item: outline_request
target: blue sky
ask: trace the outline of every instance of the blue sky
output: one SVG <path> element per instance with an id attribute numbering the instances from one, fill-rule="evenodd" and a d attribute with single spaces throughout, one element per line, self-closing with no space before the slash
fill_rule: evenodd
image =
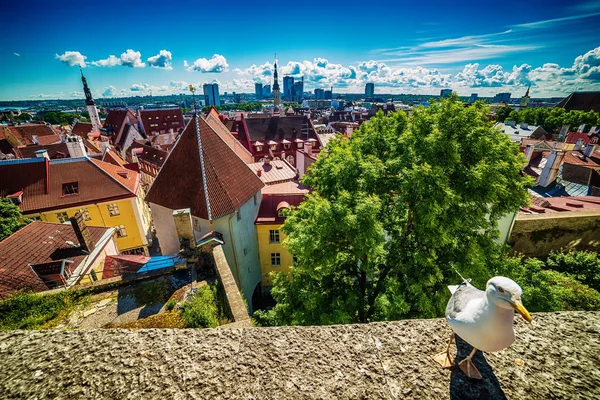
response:
<path id="1" fill-rule="evenodd" d="M 600 1 L 561 2 L 545 1 L 461 2 L 435 1 L 402 3 L 397 1 L 329 2 L 214 2 L 195 1 L 169 5 L 157 1 L 97 2 L 81 1 L 53 4 L 25 1 L 3 5 L 3 39 L 0 44 L 0 100 L 82 97 L 78 68 L 83 67 L 95 97 L 129 95 L 183 93 L 188 83 L 220 82 L 221 91 L 252 92 L 254 82 L 270 83 L 274 55 L 276 51 L 281 72 L 305 77 L 305 90 L 334 86 L 334 92 L 363 92 L 365 82 L 374 82 L 378 93 L 439 93 L 440 88 L 451 88 L 464 96 L 473 92 L 488 95 L 507 90 L 519 94 L 531 83 L 534 96 L 565 95 L 574 90 L 600 90 Z"/>

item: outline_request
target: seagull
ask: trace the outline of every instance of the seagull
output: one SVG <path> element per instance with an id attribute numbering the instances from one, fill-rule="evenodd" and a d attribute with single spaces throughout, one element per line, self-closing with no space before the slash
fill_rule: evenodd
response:
<path id="1" fill-rule="evenodd" d="M 509 278 L 497 276 L 487 282 L 485 291 L 481 291 L 470 284 L 470 280 L 465 280 L 461 285 L 448 287 L 452 294 L 446 308 L 446 318 L 453 332 L 448 343 L 446 351 L 438 354 L 433 358 L 445 368 L 452 367 L 453 361 L 450 355 L 450 346 L 456 335 L 458 335 L 474 348 L 467 358 L 459 362 L 459 368 L 471 379 L 482 379 L 481 375 L 472 362 L 472 358 L 478 349 L 485 352 L 493 352 L 502 350 L 510 346 L 515 341 L 515 335 L 513 327 L 514 311 L 518 312 L 530 325 L 533 318 L 521 302 L 522 290 L 518 284 Z"/>

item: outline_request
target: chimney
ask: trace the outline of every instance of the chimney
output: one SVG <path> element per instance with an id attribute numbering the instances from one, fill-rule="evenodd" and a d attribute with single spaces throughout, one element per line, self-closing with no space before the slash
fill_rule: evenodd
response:
<path id="1" fill-rule="evenodd" d="M 547 159 L 544 167 L 538 180 L 538 184 L 543 187 L 547 187 L 553 182 L 555 181 L 560 165 L 561 165 L 565 155 L 564 151 L 554 149 L 550 154 Z"/>
<path id="2" fill-rule="evenodd" d="M 193 224 L 192 219 L 190 207 L 185 209 L 174 210 L 172 214 L 174 219 L 176 230 L 179 238 L 190 240 L 191 244 L 195 243 Z"/>
<path id="3" fill-rule="evenodd" d="M 523 121 L 520 125 L 520 128 L 523 129 L 528 129 L 528 123 L 524 122 Z"/>
<path id="4" fill-rule="evenodd" d="M 585 126 L 585 124 L 581 124 L 578 129 L 577 132 L 581 133 L 584 132 Z"/>
<path id="5" fill-rule="evenodd" d="M 71 224 L 78 241 L 81 249 L 89 253 L 91 253 L 95 247 L 95 243 L 93 240 L 86 224 L 85 224 L 83 212 L 80 210 L 72 217 L 70 219 Z"/>
<path id="6" fill-rule="evenodd" d="M 592 136 L 595 132 L 597 128 L 597 126 L 592 126 L 590 129 L 590 130 L 588 134 L 590 136 Z"/>
<path id="7" fill-rule="evenodd" d="M 574 149 L 575 151 L 579 151 L 582 150 L 583 145 L 583 141 L 582 139 L 578 139 L 575 144 Z"/>
<path id="8" fill-rule="evenodd" d="M 526 162 L 525 166 L 529 165 L 533 153 L 534 147 L 535 146 L 530 144 L 528 145 L 527 145 L 524 151 L 524 154 L 526 158 Z"/>
<path id="9" fill-rule="evenodd" d="M 265 157 L 264 162 L 265 165 L 270 165 L 270 159 L 269 157 Z"/>
<path id="10" fill-rule="evenodd" d="M 108 141 L 101 141 L 101 147 L 102 153 L 104 153 L 108 150 L 110 149 L 110 142 Z"/>
<path id="11" fill-rule="evenodd" d="M 305 149 L 305 153 L 309 155 L 312 155 L 312 152 L 313 142 L 309 140 L 307 140 L 304 145 Z"/>
<path id="12" fill-rule="evenodd" d="M 41 150 L 39 150 L 34 153 L 36 158 L 42 158 L 49 159 L 48 153 L 47 150 L 43 149 Z"/>
<path id="13" fill-rule="evenodd" d="M 262 169 L 258 169 L 257 171 L 256 169 L 257 176 L 260 177 L 262 176 Z"/>
<path id="14" fill-rule="evenodd" d="M 77 158 L 86 157 L 87 153 L 81 137 L 75 135 L 67 136 L 66 143 L 70 158 Z"/>
<path id="15" fill-rule="evenodd" d="M 37 135 L 32 135 L 32 141 L 35 143 L 33 144 L 40 145 L 40 143 Z"/>
<path id="16" fill-rule="evenodd" d="M 592 144 L 590 143 L 585 147 L 584 154 L 587 157 L 591 157 L 593 154 L 595 150 L 597 145 L 596 144 Z"/>

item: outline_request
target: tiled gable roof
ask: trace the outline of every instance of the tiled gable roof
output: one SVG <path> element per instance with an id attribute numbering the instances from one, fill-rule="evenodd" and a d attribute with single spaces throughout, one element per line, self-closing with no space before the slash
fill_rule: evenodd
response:
<path id="1" fill-rule="evenodd" d="M 83 252 L 67 244 L 67 240 L 77 244 L 78 240 L 71 225 L 41 222 L 32 222 L 4 240 L 0 244 L 0 293 L 6 294 L 21 289 L 30 289 L 36 291 L 49 290 L 46 285 L 31 268 L 28 264 L 42 264 L 66 259 L 74 262 L 73 269 L 83 261 L 86 256 Z M 87 226 L 93 242 L 98 243 L 109 228 Z"/>
<path id="2" fill-rule="evenodd" d="M 88 137 L 88 133 L 92 132 L 93 128 L 93 127 L 91 123 L 86 123 L 77 121 L 73 127 L 71 131 L 71 133 L 87 139 Z"/>
<path id="3" fill-rule="evenodd" d="M 125 167 L 125 163 L 117 153 L 116 153 L 111 149 L 107 149 L 102 156 L 101 161 L 118 166 L 123 167 Z"/>
<path id="4" fill-rule="evenodd" d="M 14 150 L 16 154 L 22 158 L 32 158 L 36 157 L 35 152 L 41 150 L 46 150 L 50 159 L 66 158 L 70 157 L 68 149 L 66 143 L 54 143 L 56 144 L 42 145 L 33 145 L 20 147 Z"/>
<path id="5" fill-rule="evenodd" d="M 244 119 L 247 127 L 249 136 L 252 142 L 259 141 L 280 140 L 285 139 L 291 140 L 298 138 L 305 140 L 309 138 L 313 138 L 319 140 L 308 118 L 304 116 L 286 116 L 284 117 L 248 118 Z M 306 137 L 302 133 L 304 128 L 308 128 L 308 134 Z"/>
<path id="6" fill-rule="evenodd" d="M 568 111 L 573 110 L 577 110 L 588 111 L 592 110 L 600 113 L 600 91 L 593 92 L 574 92 L 555 106 L 557 108 L 563 108 Z"/>
<path id="7" fill-rule="evenodd" d="M 145 145 L 141 147 L 142 150 L 137 156 L 139 160 L 147 162 L 156 166 L 160 168 L 166 160 L 168 155 L 168 152 L 164 150 Z"/>
<path id="8" fill-rule="evenodd" d="M 569 132 L 567 135 L 565 142 L 570 144 L 574 144 L 578 141 L 576 140 L 582 139 L 584 144 L 589 144 L 592 138 L 596 138 L 597 139 L 593 142 L 597 144 L 598 138 L 598 136 L 594 134 L 590 136 L 589 133 L 583 132 Z"/>
<path id="9" fill-rule="evenodd" d="M 58 136 L 54 131 L 51 126 L 44 124 L 21 124 L 23 125 L 9 126 L 8 128 L 15 137 L 20 141 L 22 145 L 34 144 L 33 136 L 38 136 L 36 137 L 51 135 Z"/>
<path id="10" fill-rule="evenodd" d="M 174 147 L 149 190 L 146 197 L 146 201 L 171 209 L 190 208 L 192 215 L 205 219 L 214 220 L 235 210 L 261 190 L 263 183 L 202 118 L 196 118 L 189 123 Z M 204 166 L 204 172 L 201 165 L 196 126 L 199 128 Z M 210 213 L 206 203 L 207 196 L 209 201 Z"/>
<path id="11" fill-rule="evenodd" d="M 85 158 L 54 160 L 49 162 L 43 158 L 0 161 L 0 198 L 16 192 L 23 191 L 23 200 L 19 207 L 26 214 L 63 208 L 135 196 L 134 188 L 139 178 L 139 174 L 128 170 L 129 178 L 121 178 L 116 172 L 123 169 L 101 161 Z M 63 184 L 77 182 L 79 194 L 63 196 Z"/>
<path id="12" fill-rule="evenodd" d="M 146 110 L 141 111 L 141 122 L 143 125 L 146 135 L 149 136 L 154 132 L 159 133 L 167 133 L 171 128 L 175 132 L 184 127 L 183 115 L 180 108 L 168 109 Z"/>

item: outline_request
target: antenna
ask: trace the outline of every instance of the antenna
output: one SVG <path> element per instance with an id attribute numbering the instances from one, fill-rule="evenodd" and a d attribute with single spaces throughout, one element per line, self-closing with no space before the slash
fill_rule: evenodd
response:
<path id="1" fill-rule="evenodd" d="M 456 268 L 452 265 L 452 269 L 456 272 L 463 281 L 463 283 L 470 283 L 472 279 L 465 279 Z"/>

